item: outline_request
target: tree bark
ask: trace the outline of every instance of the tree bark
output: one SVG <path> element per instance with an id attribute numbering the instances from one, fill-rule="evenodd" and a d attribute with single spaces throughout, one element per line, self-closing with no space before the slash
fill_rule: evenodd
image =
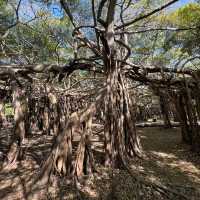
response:
<path id="1" fill-rule="evenodd" d="M 101 39 L 103 46 L 103 57 L 106 75 L 106 80 L 107 88 L 105 100 L 105 125 L 104 129 L 105 141 L 105 165 L 114 168 L 118 168 L 123 167 L 126 163 L 127 158 L 133 156 L 133 154 L 138 155 L 141 153 L 135 127 L 135 120 L 130 110 L 131 105 L 129 96 L 125 86 L 120 64 L 117 60 L 118 57 L 124 57 L 121 59 L 126 59 L 128 58 L 126 50 L 122 52 L 117 51 L 116 49 L 114 33 L 114 23 L 116 0 L 108 0 L 108 6 L 106 22 L 106 30 L 104 35 L 101 35 Z M 122 41 L 118 41 L 118 43 L 125 43 Z"/>
<path id="2" fill-rule="evenodd" d="M 125 86 L 123 77 L 120 73 L 118 66 L 116 64 L 114 71 L 108 74 L 107 81 L 107 95 L 105 101 L 105 126 L 104 130 L 105 136 L 105 151 L 106 155 L 105 160 L 105 165 L 110 167 L 117 168 L 123 167 L 127 159 L 134 156 L 141 156 L 141 148 L 138 137 L 136 133 L 136 129 L 135 125 L 136 121 L 135 116 L 134 109 Z"/>
<path id="3" fill-rule="evenodd" d="M 195 107 L 192 101 L 191 91 L 188 87 L 188 84 L 186 79 L 185 81 L 185 86 L 186 84 L 185 91 L 186 89 L 185 101 L 186 106 L 187 110 L 188 120 L 190 125 L 190 129 L 192 136 L 192 151 L 200 153 L 200 132 L 198 124 L 198 120 L 197 117 Z"/>
<path id="4" fill-rule="evenodd" d="M 190 144 L 191 146 L 192 141 L 192 137 L 190 133 L 190 130 L 187 119 L 187 114 L 185 108 L 186 110 L 185 105 L 183 99 L 184 97 L 181 95 L 176 95 L 175 98 L 175 103 L 179 119 L 180 123 L 181 123 L 181 127 L 182 141 L 187 144 Z"/>
<path id="5" fill-rule="evenodd" d="M 4 102 L 1 98 L 0 101 L 0 130 L 2 128 L 6 120 L 4 112 Z"/>
<path id="6" fill-rule="evenodd" d="M 14 132 L 9 150 L 7 154 L 8 163 L 10 164 L 15 162 L 19 157 L 19 156 L 23 156 L 21 154 L 22 151 L 21 146 L 25 137 L 25 120 L 26 106 L 24 103 L 25 99 L 23 93 L 23 91 L 19 88 L 15 86 L 13 90 L 13 97 L 14 115 Z"/>
<path id="7" fill-rule="evenodd" d="M 90 114 L 87 121 L 83 123 L 83 130 L 80 142 L 79 143 L 79 144 L 76 157 L 75 166 L 74 168 L 75 172 L 74 172 L 77 177 L 81 177 L 84 174 L 89 174 L 93 172 L 94 170 L 94 162 L 93 155 L 91 150 L 90 139 L 91 132 L 92 118 L 92 114 Z"/>
<path id="8" fill-rule="evenodd" d="M 75 175 L 77 178 L 83 175 L 88 173 L 94 169 L 92 153 L 90 149 L 90 144 L 89 137 L 91 130 L 92 117 L 96 110 L 96 105 L 93 103 L 85 110 L 79 113 L 77 112 L 72 113 L 68 120 L 66 125 L 62 132 L 57 135 L 51 151 L 44 165 L 43 166 L 41 174 L 44 180 L 48 180 L 49 176 L 53 170 L 58 172 L 59 174 L 66 175 Z M 77 128 L 81 130 L 81 139 L 77 151 L 75 163 L 72 162 L 72 138 Z M 81 129 L 81 125 L 84 127 Z"/>

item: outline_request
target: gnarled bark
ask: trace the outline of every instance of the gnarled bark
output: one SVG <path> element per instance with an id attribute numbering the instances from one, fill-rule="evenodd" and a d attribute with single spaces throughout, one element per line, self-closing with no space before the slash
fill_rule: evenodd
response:
<path id="1" fill-rule="evenodd" d="M 82 174 L 86 174 L 90 172 L 94 168 L 93 163 L 93 159 L 92 153 L 90 149 L 90 144 L 89 137 L 91 130 L 92 117 L 96 110 L 96 105 L 93 103 L 85 110 L 81 112 L 76 112 L 72 113 L 68 120 L 66 125 L 62 132 L 57 135 L 51 151 L 46 161 L 43 166 L 41 174 L 43 178 L 43 180 L 47 181 L 50 175 L 53 170 L 60 174 L 67 175 L 71 175 L 73 174 L 78 177 L 82 175 Z M 77 151 L 76 158 L 75 162 L 73 164 L 72 157 L 72 138 L 76 129 L 81 130 L 81 137 Z"/>
<path id="2" fill-rule="evenodd" d="M 107 81 L 107 95 L 105 101 L 105 126 L 104 130 L 105 136 L 105 149 L 106 153 L 105 164 L 106 166 L 115 167 L 123 167 L 128 157 L 133 157 L 134 155 L 141 156 L 141 148 L 139 143 L 139 139 L 136 133 L 135 122 L 136 122 L 135 118 L 134 109 L 133 107 L 124 83 L 123 76 L 119 73 L 119 69 L 116 64 L 108 74 Z"/>
<path id="3" fill-rule="evenodd" d="M 20 154 L 21 150 L 21 146 L 25 137 L 25 120 L 26 106 L 25 99 L 23 95 L 23 91 L 19 88 L 18 87 L 14 87 L 13 93 L 13 97 L 14 115 L 14 131 L 11 143 L 9 150 L 7 154 L 8 163 L 10 164 L 15 162 L 18 158 Z"/>
<path id="4" fill-rule="evenodd" d="M 93 155 L 91 150 L 90 139 L 91 132 L 92 118 L 92 114 L 93 113 L 89 114 L 87 121 L 82 124 L 83 128 L 83 130 L 79 144 L 77 151 L 76 159 L 74 168 L 74 172 L 77 177 L 79 177 L 83 175 L 84 174 L 89 174 L 93 172 L 94 168 L 94 164 Z"/>

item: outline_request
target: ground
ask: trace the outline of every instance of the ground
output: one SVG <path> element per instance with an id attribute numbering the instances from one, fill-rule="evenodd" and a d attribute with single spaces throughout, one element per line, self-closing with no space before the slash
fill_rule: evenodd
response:
<path id="1" fill-rule="evenodd" d="M 188 146 L 181 143 L 181 137 L 179 128 L 166 129 L 160 128 L 142 128 L 138 130 L 145 155 L 143 159 L 137 159 L 128 163 L 133 174 L 131 175 L 125 170 L 116 170 L 112 171 L 102 167 L 98 166 L 97 171 L 93 176 L 86 176 L 80 181 L 81 183 L 78 189 L 71 186 L 70 182 L 66 177 L 62 177 L 55 175 L 51 178 L 49 186 L 45 185 L 41 185 L 35 189 L 31 198 L 36 200 L 41 199 L 54 199 L 58 200 L 71 199 L 115 199 L 120 200 L 131 199 L 167 199 L 167 197 L 173 199 L 185 199 L 182 197 L 169 196 L 161 195 L 162 191 L 152 191 L 153 186 L 143 186 L 138 184 L 134 176 L 146 181 L 167 187 L 171 190 L 175 190 L 191 199 L 196 200 L 200 199 L 200 155 L 192 154 Z M 27 199 L 30 192 L 29 187 L 31 180 L 37 176 L 41 165 L 47 156 L 51 146 L 52 136 L 42 135 L 38 132 L 28 138 L 23 149 L 25 154 L 22 160 L 9 167 L 3 167 L 0 172 L 0 200 L 23 200 Z M 6 147 L 8 147 L 10 136 L 12 132 L 12 126 L 0 131 L 0 161 L 5 157 Z M 93 139 L 93 144 L 100 149 L 101 145 L 97 137 Z"/>

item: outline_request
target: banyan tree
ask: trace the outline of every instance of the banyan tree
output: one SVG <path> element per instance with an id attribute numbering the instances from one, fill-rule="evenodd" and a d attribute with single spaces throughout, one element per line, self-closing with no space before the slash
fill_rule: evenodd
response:
<path id="1" fill-rule="evenodd" d="M 44 160 L 39 178 L 47 180 L 52 172 L 77 178 L 85 174 L 89 174 L 95 171 L 95 157 L 91 139 L 93 135 L 93 121 L 100 120 L 103 124 L 103 161 L 104 165 L 111 168 L 127 168 L 129 160 L 137 157 L 141 158 L 143 154 L 136 128 L 136 106 L 134 92 L 130 93 L 129 88 L 131 84 L 139 83 L 153 89 L 155 95 L 160 97 L 161 110 L 166 127 L 171 127 L 167 106 L 172 105 L 180 123 L 183 141 L 189 144 L 194 151 L 200 152 L 200 132 L 198 122 L 200 118 L 200 71 L 184 68 L 172 68 L 146 64 L 139 62 L 134 62 L 132 49 L 129 41 L 135 32 L 129 28 L 153 16 L 177 1 L 173 0 L 152 11 L 144 13 L 133 19 L 125 20 L 127 15 L 131 14 L 132 1 L 103 0 L 97 1 L 91 0 L 92 23 L 84 25 L 80 24 L 73 12 L 70 2 L 63 0 L 59 0 L 60 5 L 68 18 L 72 29 L 73 49 L 73 58 L 65 65 L 53 64 L 0 64 L 0 77 L 12 92 L 11 98 L 14 106 L 14 124 L 13 136 L 7 162 L 12 163 L 19 159 L 21 148 L 25 138 L 31 133 L 31 129 L 38 129 L 42 134 L 53 135 L 54 139 L 50 152 Z M 78 70 L 83 70 L 102 79 L 85 95 L 83 91 L 76 91 L 70 86 L 64 89 L 58 86 L 64 82 L 70 81 L 73 73 Z M 0 96 L 0 117 L 3 118 L 1 111 L 1 104 L 4 97 Z M 79 138 L 78 143 L 73 141 L 77 134 Z M 138 29 L 138 33 L 152 30 Z"/>

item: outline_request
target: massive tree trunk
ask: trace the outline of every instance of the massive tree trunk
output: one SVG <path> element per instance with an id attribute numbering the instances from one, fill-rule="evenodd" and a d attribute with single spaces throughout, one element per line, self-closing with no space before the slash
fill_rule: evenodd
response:
<path id="1" fill-rule="evenodd" d="M 136 129 L 135 125 L 136 121 L 135 116 L 134 109 L 131 103 L 131 100 L 125 85 L 123 77 L 120 73 L 119 67 L 118 67 L 117 63 L 112 66 L 107 78 L 107 94 L 105 100 L 105 126 L 104 130 L 105 136 L 105 147 L 106 155 L 105 162 L 106 166 L 114 167 L 123 167 L 126 162 L 127 158 L 135 156 L 141 156 L 141 151 L 138 137 L 136 133 Z"/>
<path id="2" fill-rule="evenodd" d="M 110 0 L 108 3 L 107 17 L 106 22 L 106 30 L 104 35 L 101 35 L 101 39 L 103 46 L 103 57 L 106 75 L 106 82 L 107 88 L 105 100 L 105 126 L 104 130 L 105 138 L 105 165 L 113 168 L 118 167 L 123 167 L 126 163 L 127 158 L 136 155 L 140 156 L 140 147 L 138 138 L 136 134 L 135 123 L 135 117 L 130 109 L 133 109 L 131 105 L 131 101 L 126 90 L 126 85 L 124 81 L 124 76 L 121 70 L 121 62 L 117 61 L 120 57 L 122 61 L 128 59 L 130 51 L 127 52 L 127 46 L 123 40 L 126 40 L 126 38 L 122 38 L 119 40 L 115 40 L 114 33 L 114 23 L 116 0 Z M 121 46 L 117 48 L 116 43 Z"/>

